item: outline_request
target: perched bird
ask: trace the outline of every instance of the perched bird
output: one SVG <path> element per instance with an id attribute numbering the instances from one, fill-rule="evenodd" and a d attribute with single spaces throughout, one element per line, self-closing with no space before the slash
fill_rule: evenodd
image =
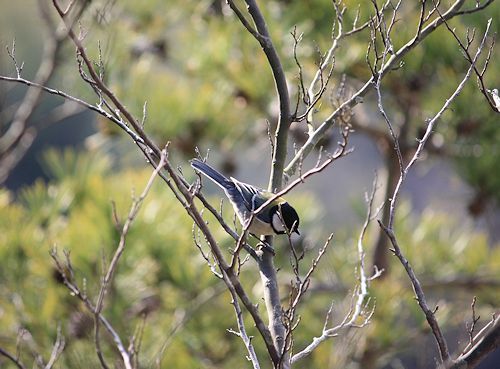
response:
<path id="1" fill-rule="evenodd" d="M 275 195 L 270 192 L 239 181 L 232 177 L 228 178 L 207 164 L 197 159 L 194 159 L 190 162 L 192 167 L 206 176 L 223 189 L 226 195 L 229 199 L 242 225 L 246 225 L 251 216 L 252 212 L 256 210 Z M 299 233 L 299 216 L 293 207 L 288 204 L 285 199 L 278 197 L 270 203 L 254 217 L 248 231 L 255 236 L 264 235 Z"/>

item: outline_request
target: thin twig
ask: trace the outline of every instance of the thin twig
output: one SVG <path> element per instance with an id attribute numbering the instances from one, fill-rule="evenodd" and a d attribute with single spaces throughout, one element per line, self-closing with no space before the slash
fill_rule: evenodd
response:
<path id="1" fill-rule="evenodd" d="M 233 0 L 227 0 L 227 2 L 230 7 L 236 15 L 242 24 L 253 37 L 260 43 L 264 43 L 268 40 L 266 40 L 266 36 L 259 33 L 250 23 L 246 18 L 245 16 L 236 5 Z"/>
<path id="2" fill-rule="evenodd" d="M 44 369 L 52 369 L 55 364 L 58 358 L 59 358 L 65 347 L 65 341 L 63 335 L 62 337 L 61 329 L 60 325 L 58 325 L 57 330 L 56 341 L 55 341 L 51 355 Z"/>
<path id="3" fill-rule="evenodd" d="M 474 368 L 489 354 L 500 347 L 500 314 L 498 311 L 492 318 L 488 324 L 479 331 L 473 339 L 474 345 L 471 346 L 449 365 L 445 369 L 453 369 Z M 441 365 L 437 368 L 442 369 L 444 365 Z"/>
<path id="4" fill-rule="evenodd" d="M 65 266 L 60 260 L 56 249 L 55 248 L 50 251 L 50 255 L 55 263 L 56 268 L 60 274 L 64 285 L 69 289 L 71 294 L 82 301 L 87 310 L 94 314 L 96 308 L 86 295 L 85 290 L 83 292 L 74 281 L 73 273 L 73 269 L 70 261 L 69 252 L 65 251 L 64 253 L 66 261 Z M 114 328 L 102 314 L 98 314 L 97 316 L 108 332 L 112 337 L 119 352 L 122 358 L 125 369 L 132 369 L 130 358 L 130 356 L 123 343 L 119 335 Z"/>
<path id="5" fill-rule="evenodd" d="M 347 109 L 353 107 L 363 101 L 363 97 L 374 88 L 374 83 L 377 77 L 372 75 L 370 79 L 348 99 L 335 109 L 335 111 L 321 123 L 309 137 L 284 170 L 285 174 L 289 176 L 295 172 L 301 159 L 307 157 L 315 146 L 333 125 L 341 114 Z M 421 32 L 410 40 L 391 55 L 384 65 L 379 69 L 379 73 L 382 78 L 390 72 L 402 59 L 407 54 L 423 41 L 427 37 L 443 24 L 442 18 L 437 18 L 423 28 Z M 443 15 L 444 19 L 449 20 L 456 16 L 466 0 L 456 0 Z"/>
<path id="6" fill-rule="evenodd" d="M 0 354 L 10 360 L 12 363 L 16 365 L 18 369 L 26 369 L 26 368 L 20 360 L 19 357 L 17 357 L 0 347 Z"/>
<path id="7" fill-rule="evenodd" d="M 118 264 L 118 262 L 125 249 L 126 242 L 126 238 L 130 228 L 138 213 L 144 200 L 149 192 L 156 177 L 163 168 L 167 155 L 166 147 L 162 153 L 160 161 L 151 176 L 139 198 L 134 200 L 122 229 L 118 246 L 115 252 L 106 274 L 102 280 L 100 289 L 94 312 L 95 318 L 95 341 L 96 351 L 101 364 L 104 369 L 109 369 L 102 354 L 102 350 L 100 345 L 99 326 L 100 321 L 99 316 L 102 311 L 104 303 L 104 298 L 108 287 L 113 277 Z"/>
<path id="8" fill-rule="evenodd" d="M 74 102 L 83 107 L 95 112 L 116 124 L 130 136 L 134 141 L 134 142 L 144 144 L 143 139 L 134 132 L 121 120 L 117 118 L 103 109 L 97 106 L 75 97 L 63 91 L 56 89 L 51 88 L 29 80 L 22 78 L 3 76 L 0 75 L 0 80 L 24 84 L 28 86 L 32 86 L 40 89 L 50 94 L 55 95 L 62 97 L 66 100 Z"/>
<path id="9" fill-rule="evenodd" d="M 125 249 L 127 235 L 132 224 L 137 216 L 142 204 L 150 190 L 158 173 L 162 170 L 166 160 L 167 154 L 166 148 L 162 151 L 162 156 L 157 166 L 151 175 L 144 189 L 139 198 L 135 199 L 134 200 L 124 225 L 121 232 L 119 244 L 115 252 L 106 274 L 102 282 L 96 305 L 96 313 L 100 313 L 102 309 L 104 296 L 107 290 L 107 287 L 112 279 L 118 264 L 118 262 Z"/>
<path id="10" fill-rule="evenodd" d="M 292 300 L 287 312 L 287 317 L 290 323 L 293 324 L 297 308 L 303 297 L 307 291 L 309 287 L 311 282 L 311 278 L 319 263 L 326 251 L 333 238 L 333 233 L 331 233 L 327 239 L 324 244 L 320 249 L 316 257 L 312 262 L 311 266 L 308 271 L 302 279 L 298 276 L 298 269 L 296 277 L 299 279 L 298 287 L 297 285 L 296 290 L 295 298 Z M 288 330 L 288 335 L 291 335 L 292 331 L 292 326 L 290 326 Z"/>
<path id="11" fill-rule="evenodd" d="M 238 327 L 238 331 L 230 330 L 230 332 L 235 334 L 241 338 L 247 350 L 248 354 L 248 360 L 251 362 L 254 369 L 260 369 L 259 361 L 254 349 L 251 339 L 253 337 L 249 337 L 246 330 L 243 318 L 243 313 L 240 306 L 238 302 L 238 296 L 233 286 L 228 282 L 228 288 L 232 298 L 231 303 L 233 306 L 236 316 L 237 323 Z M 224 279 L 228 276 L 224 274 Z"/>
<path id="12" fill-rule="evenodd" d="M 473 70 L 477 77 L 478 82 L 480 91 L 485 97 L 492 110 L 497 113 L 500 113 L 500 107 L 498 107 L 493 98 L 488 92 L 488 90 L 485 84 L 484 77 L 492 55 L 492 51 L 494 46 L 494 40 L 493 38 L 490 46 L 488 50 L 488 54 L 484 62 L 481 72 L 473 62 L 473 56 L 470 54 L 469 49 L 472 43 L 473 39 L 467 38 L 467 44 L 465 45 L 456 33 L 455 29 L 450 26 L 447 21 L 443 17 L 436 4 L 435 3 L 436 10 L 440 18 L 442 18 L 445 25 L 449 32 L 450 32 L 457 42 L 464 55 L 465 59 L 471 64 L 473 64 Z M 487 23 L 485 34 L 486 36 L 488 34 L 492 22 L 492 18 L 490 18 Z"/>
<path id="13" fill-rule="evenodd" d="M 455 90 L 445 102 L 440 110 L 436 113 L 434 117 L 427 122 L 427 127 L 423 136 L 419 141 L 418 147 L 409 162 L 402 171 L 400 177 L 390 201 L 390 212 L 388 226 L 378 222 L 389 238 L 393 247 L 393 251 L 404 267 L 411 281 L 416 297 L 417 301 L 425 316 L 434 336 L 440 352 L 441 362 L 447 365 L 451 359 L 447 344 L 435 316 L 435 309 L 430 309 L 427 303 L 423 290 L 419 281 L 408 260 L 404 257 L 393 229 L 396 206 L 402 184 L 403 184 L 409 171 L 418 159 L 422 152 L 426 143 L 433 131 L 435 125 L 445 111 L 462 90 L 472 73 L 476 62 L 482 52 L 486 37 L 486 32 L 482 41 L 478 48 L 471 64 L 464 77 Z"/>
<path id="14" fill-rule="evenodd" d="M 376 270 L 370 278 L 366 276 L 364 268 L 364 262 L 365 254 L 363 246 L 363 241 L 368 225 L 373 219 L 373 213 L 377 214 L 380 209 L 380 207 L 374 211 L 373 207 L 373 203 L 377 187 L 377 177 L 375 176 L 370 196 L 367 196 L 367 214 L 359 237 L 357 246 L 358 250 L 358 260 L 359 286 L 357 286 L 352 296 L 351 307 L 340 324 L 328 329 L 328 323 L 333 307 L 333 303 L 330 307 L 326 315 L 325 322 L 322 333 L 319 337 L 314 337 L 311 343 L 303 349 L 292 356 L 291 361 L 292 364 L 308 356 L 323 342 L 329 338 L 336 336 L 342 329 L 357 328 L 361 328 L 367 325 L 370 321 L 375 309 L 375 304 L 370 310 L 368 305 L 370 301 L 365 301 L 368 294 L 368 285 L 370 281 L 380 276 L 382 271 Z M 358 323 L 359 317 L 363 317 L 362 323 Z"/>
<path id="15" fill-rule="evenodd" d="M 470 324 L 465 323 L 467 324 L 466 325 L 467 332 L 469 336 L 469 346 L 472 346 L 474 343 L 474 333 L 476 326 L 476 325 L 480 318 L 480 316 L 476 316 L 475 305 L 477 300 L 476 296 L 474 296 L 472 301 L 471 306 L 472 319 Z"/>

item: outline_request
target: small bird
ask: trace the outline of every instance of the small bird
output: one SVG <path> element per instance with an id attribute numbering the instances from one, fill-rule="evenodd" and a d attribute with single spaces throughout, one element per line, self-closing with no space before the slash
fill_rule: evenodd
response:
<path id="1" fill-rule="evenodd" d="M 190 162 L 192 167 L 206 176 L 223 189 L 226 195 L 229 199 L 238 217 L 241 224 L 245 226 L 250 218 L 252 213 L 275 195 L 269 191 L 238 181 L 232 177 L 228 178 L 207 164 L 198 159 L 194 159 Z M 264 235 L 299 233 L 299 217 L 296 211 L 285 199 L 278 197 L 270 203 L 254 217 L 248 231 L 255 236 Z"/>

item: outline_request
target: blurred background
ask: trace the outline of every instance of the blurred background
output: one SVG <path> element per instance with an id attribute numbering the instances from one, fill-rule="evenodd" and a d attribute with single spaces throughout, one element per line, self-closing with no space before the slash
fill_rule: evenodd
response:
<path id="1" fill-rule="evenodd" d="M 85 284 L 90 297 L 97 294 L 104 261 L 109 259 L 121 235 L 113 223 L 112 202 L 123 221 L 131 204 L 131 193 L 141 191 L 152 171 L 133 144 L 118 128 L 93 113 L 64 102 L 62 98 L 43 94 L 28 122 L 35 139 L 6 171 L 0 192 L 0 346 L 16 351 L 29 363 L 35 351 L 48 357 L 59 323 L 69 343 L 58 365 L 63 368 L 99 367 L 92 337 L 93 320 L 63 286 L 48 253 L 54 247 L 70 250 L 78 281 Z M 160 146 L 170 141 L 170 156 L 189 180 L 195 178 L 186 162 L 200 150 L 216 168 L 243 181 L 266 188 L 270 170 L 271 152 L 267 131 L 277 121 L 278 107 L 268 63 L 255 40 L 244 30 L 224 1 L 178 1 L 92 1 L 83 18 L 81 27 L 89 54 L 97 61 L 100 46 L 107 84 L 139 119 L 147 102 L 146 130 Z M 439 305 L 438 320 L 442 324 L 452 352 L 459 353 L 469 340 L 465 324 L 471 320 L 470 302 L 477 295 L 476 310 L 482 327 L 499 308 L 500 232 L 500 116 L 492 111 L 473 78 L 439 122 L 425 152 L 404 184 L 395 230 L 405 253 L 422 282 L 431 305 Z M 241 367 L 245 350 L 238 338 L 225 331 L 235 325 L 229 296 L 193 246 L 191 222 L 164 185 L 156 183 L 130 233 L 126 250 L 103 312 L 125 338 L 133 335 L 144 324 L 140 367 L 219 368 Z M 303 318 L 295 340 L 297 350 L 305 346 L 322 328 L 331 299 L 335 300 L 334 321 L 342 320 L 356 282 L 356 243 L 366 212 L 365 196 L 376 174 L 380 185 L 376 200 L 378 205 L 391 193 L 398 176 L 392 141 L 376 105 L 375 93 L 369 93 L 348 119 L 354 130 L 349 142 L 354 151 L 293 191 L 291 201 L 301 214 L 303 237 L 297 241 L 310 261 L 331 231 L 335 239 L 317 273 L 307 300 L 299 312 Z M 376 224 L 371 225 L 365 243 L 368 268 L 375 264 L 385 269 L 384 277 L 372 283 L 370 295 L 376 306 L 371 325 L 325 342 L 302 366 L 314 368 L 427 368 L 433 366 L 439 353 L 400 264 L 393 258 Z M 432 117 L 455 89 L 468 67 L 453 36 L 444 28 L 436 31 L 404 58 L 404 65 L 383 79 L 382 90 L 385 108 L 399 133 L 404 156 L 412 155 L 427 119 Z M 292 101 L 296 102 L 298 68 L 294 61 L 292 29 L 305 33 L 297 51 L 307 83 L 313 77 L 320 54 L 329 48 L 335 13 L 330 1 L 313 0 L 304 2 L 270 1 L 261 5 L 288 76 Z M 15 67 L 7 52 L 15 39 L 15 54 L 24 78 L 33 80 L 42 60 L 48 33 L 37 1 L 12 2 L 0 0 L 0 75 L 16 76 Z M 333 78 L 314 119 L 318 123 L 371 76 L 365 60 L 369 31 L 364 31 L 342 41 L 336 54 Z M 99 102 L 92 90 L 80 79 L 73 45 L 65 41 L 57 54 L 55 71 L 46 84 L 93 103 Z M 26 86 L 0 81 L 0 128 L 4 134 L 27 91 Z M 475 45 L 480 41 L 488 19 L 500 20 L 500 4 L 496 2 L 480 12 L 455 18 L 451 24 L 463 38 L 468 27 L 476 28 Z M 403 4 L 392 38 L 396 49 L 413 37 L 419 14 L 416 4 Z M 291 280 L 290 256 L 284 244 L 278 246 L 277 264 L 284 297 Z M 262 298 L 256 266 L 246 265 L 241 277 L 257 302 Z M 491 89 L 500 86 L 499 49 L 495 47 L 485 81 Z M 307 127 L 302 123 L 292 124 L 289 153 L 306 140 Z M 333 152 L 341 136 L 334 127 L 320 145 L 328 152 Z M 358 9 L 357 1 L 345 1 L 344 27 L 350 27 Z M 222 194 L 208 182 L 203 189 L 217 206 Z M 211 226 L 227 250 L 233 244 L 213 220 Z M 498 351 L 483 362 L 481 368 L 498 368 Z M 374 11 L 365 3 L 359 7 L 360 24 Z M 313 166 L 319 150 L 306 159 L 304 168 Z M 228 220 L 233 216 L 228 205 L 223 207 Z M 112 345 L 106 346 L 106 355 L 113 355 Z M 498 22 L 493 22 L 492 33 L 498 31 Z M 0 367 L 12 365 L 0 358 Z M 256 350 L 265 358 L 259 341 Z"/>

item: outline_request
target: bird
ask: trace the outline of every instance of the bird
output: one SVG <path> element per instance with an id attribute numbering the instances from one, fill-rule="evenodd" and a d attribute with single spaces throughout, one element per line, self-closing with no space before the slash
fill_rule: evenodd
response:
<path id="1" fill-rule="evenodd" d="M 225 194 L 230 201 L 239 220 L 243 227 L 245 228 L 254 211 L 258 209 L 268 200 L 275 197 L 273 193 L 246 183 L 239 181 L 232 177 L 228 178 L 206 163 L 198 159 L 193 159 L 189 162 L 195 170 L 203 174 L 224 190 Z M 282 197 L 277 197 L 267 205 L 258 213 L 254 217 L 248 229 L 249 233 L 255 236 L 278 235 L 295 233 L 300 235 L 299 229 L 299 216 L 295 209 Z"/>

